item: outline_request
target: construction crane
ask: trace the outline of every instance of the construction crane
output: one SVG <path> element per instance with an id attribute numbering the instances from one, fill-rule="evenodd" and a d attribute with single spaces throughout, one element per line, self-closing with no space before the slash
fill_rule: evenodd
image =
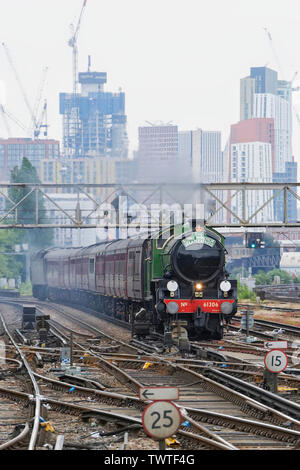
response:
<path id="1" fill-rule="evenodd" d="M 77 92 L 77 87 L 78 79 L 77 81 L 78 67 L 78 52 L 77 41 L 80 29 L 82 19 L 87 2 L 87 0 L 84 0 L 83 4 L 79 18 L 76 28 L 75 29 L 74 24 L 71 24 L 71 29 L 72 35 L 69 41 L 68 40 L 68 45 L 72 48 L 73 60 L 73 93 L 76 94 Z"/>
<path id="2" fill-rule="evenodd" d="M 42 127 L 43 128 L 45 129 L 43 133 L 43 134 L 45 138 L 48 134 L 48 126 L 49 128 L 47 121 L 47 100 L 45 100 L 44 103 L 43 107 L 41 111 L 41 114 L 37 122 L 37 125 L 34 131 L 34 137 L 35 139 L 39 138 L 41 131 Z"/>
<path id="3" fill-rule="evenodd" d="M 1 104 L 0 105 L 0 112 L 9 137 L 13 136 L 12 135 L 10 127 L 6 118 L 7 117 L 9 118 L 16 124 L 27 134 L 28 134 L 28 130 L 24 124 L 23 124 L 11 113 Z"/>
<path id="4" fill-rule="evenodd" d="M 45 67 L 42 72 L 42 76 L 38 91 L 38 92 L 35 104 L 33 111 L 34 121 L 32 121 L 31 126 L 31 131 L 35 138 L 39 136 L 40 131 L 41 121 L 42 120 L 38 119 L 39 110 L 43 92 L 45 86 L 46 78 L 48 70 L 48 67 Z M 43 113 L 44 106 L 41 112 Z M 47 109 L 47 105 L 46 103 L 46 107 Z"/>
<path id="5" fill-rule="evenodd" d="M 34 115 L 33 111 L 31 107 L 26 93 L 24 89 L 13 61 L 9 50 L 5 43 L 1 43 L 4 49 L 9 63 L 12 69 L 15 76 L 15 78 L 19 86 L 22 95 L 26 106 L 28 110 L 33 123 L 36 125 L 36 119 Z"/>
<path id="6" fill-rule="evenodd" d="M 8 137 L 12 137 L 11 129 L 7 120 L 6 117 L 5 111 L 3 105 L 0 105 L 0 112 L 3 120 L 4 126 L 5 126 Z"/>
<path id="7" fill-rule="evenodd" d="M 278 66 L 280 72 L 283 79 L 284 79 L 284 75 L 282 69 L 278 56 L 276 52 L 271 34 L 268 30 L 268 29 L 264 27 L 263 29 L 264 29 L 266 33 L 270 43 L 271 47 L 273 53 Z"/>
<path id="8" fill-rule="evenodd" d="M 274 43 L 271 34 L 268 30 L 267 28 L 262 28 L 264 29 L 266 33 L 271 46 L 272 51 L 274 55 L 275 59 L 283 80 L 285 80 L 283 70 L 274 46 Z M 298 75 L 298 71 L 296 71 L 292 79 L 289 83 L 290 88 L 292 92 L 298 91 L 300 90 L 300 86 L 293 88 L 293 84 L 295 80 Z"/>
<path id="9" fill-rule="evenodd" d="M 42 74 L 41 82 L 39 87 L 34 109 L 32 109 L 16 68 L 9 50 L 6 44 L 2 43 L 4 49 L 9 63 L 13 71 L 14 75 L 19 87 L 26 106 L 30 115 L 30 124 L 27 129 L 19 120 L 10 113 L 1 105 L 0 110 L 2 117 L 6 122 L 6 130 L 10 129 L 9 126 L 7 128 L 7 122 L 5 116 L 7 116 L 13 121 L 31 137 L 38 138 L 39 136 L 41 127 L 46 127 L 46 131 L 43 135 L 47 135 L 47 131 L 48 125 L 43 123 L 43 119 L 45 118 L 47 110 L 47 105 L 44 105 L 40 119 L 38 119 L 38 113 L 42 95 L 44 88 L 48 71 L 48 67 L 44 67 Z M 11 135 L 11 131 L 9 130 L 8 134 Z"/>
<path id="10" fill-rule="evenodd" d="M 281 65 L 277 54 L 274 45 L 272 37 L 270 33 L 267 28 L 263 28 L 265 31 L 268 37 L 273 53 L 279 69 L 281 73 L 282 77 L 284 77 Z M 294 87 L 293 88 L 293 84 L 295 80 L 298 75 L 298 71 L 296 71 L 291 81 L 289 82 L 288 82 L 291 93 L 296 92 L 300 90 L 300 86 Z M 297 121 L 300 125 L 300 117 L 294 105 L 292 105 L 294 113 L 295 113 Z"/>

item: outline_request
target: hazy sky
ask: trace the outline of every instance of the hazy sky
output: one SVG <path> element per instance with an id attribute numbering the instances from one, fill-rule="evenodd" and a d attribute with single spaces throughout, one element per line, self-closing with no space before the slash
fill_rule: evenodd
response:
<path id="1" fill-rule="evenodd" d="M 239 121 L 239 79 L 249 74 L 250 67 L 267 65 L 278 70 L 278 66 L 263 27 L 267 27 L 271 33 L 285 79 L 291 80 L 295 72 L 299 69 L 299 80 L 295 80 L 295 85 L 300 83 L 300 5 L 299 0 L 213 0 L 209 1 L 197 0 L 88 0 L 78 41 L 79 53 L 79 69 L 84 72 L 87 68 L 87 55 L 92 55 L 92 70 L 107 71 L 108 77 L 107 91 L 118 91 L 120 86 L 126 93 L 126 112 L 128 116 L 128 133 L 132 150 L 137 145 L 137 127 L 147 121 L 171 121 L 182 129 L 192 129 L 200 127 L 206 130 L 222 130 L 224 146 L 228 136 L 230 124 Z M 72 90 L 72 52 L 67 43 L 70 36 L 70 23 L 78 18 L 83 0 L 0 0 L 0 40 L 8 45 L 32 106 L 35 102 L 43 66 L 49 66 L 46 90 L 49 111 L 50 137 L 61 138 L 61 118 L 58 112 L 58 92 Z M 6 84 L 7 92 L 6 107 L 21 121 L 28 125 L 29 116 L 2 47 L 0 53 L 0 77 Z M 294 152 L 300 164 L 300 126 L 294 118 Z M 300 92 L 294 94 L 294 102 L 300 115 Z M 7 136 L 0 118 L 0 135 Z"/>

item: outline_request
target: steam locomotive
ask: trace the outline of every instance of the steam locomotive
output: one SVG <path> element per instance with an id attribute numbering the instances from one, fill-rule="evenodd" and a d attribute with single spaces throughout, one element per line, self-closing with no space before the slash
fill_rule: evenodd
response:
<path id="1" fill-rule="evenodd" d="M 138 331 L 139 335 L 146 335 L 153 331 L 164 333 L 173 329 L 178 322 L 184 327 L 190 339 L 205 340 L 222 339 L 224 323 L 229 322 L 237 310 L 237 282 L 229 279 L 225 267 L 225 249 L 223 236 L 211 228 L 198 226 L 192 221 L 184 225 L 174 225 L 144 238 L 140 237 L 105 242 L 82 248 L 52 248 L 39 251 L 31 259 L 31 275 L 33 287 L 33 294 L 37 299 L 69 302 L 85 305 L 99 311 L 133 324 L 133 330 Z"/>

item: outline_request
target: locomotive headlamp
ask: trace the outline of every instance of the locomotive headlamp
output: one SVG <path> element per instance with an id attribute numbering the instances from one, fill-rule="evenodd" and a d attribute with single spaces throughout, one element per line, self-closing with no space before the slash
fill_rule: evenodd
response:
<path id="1" fill-rule="evenodd" d="M 196 283 L 195 286 L 195 290 L 200 291 L 204 288 L 203 287 L 202 283 Z"/>
<path id="2" fill-rule="evenodd" d="M 227 280 L 225 280 L 220 283 L 220 289 L 224 292 L 228 292 L 231 288 L 231 283 Z"/>
<path id="3" fill-rule="evenodd" d="M 167 284 L 167 289 L 171 292 L 175 292 L 178 288 L 178 283 L 176 281 L 172 280 L 170 280 Z"/>

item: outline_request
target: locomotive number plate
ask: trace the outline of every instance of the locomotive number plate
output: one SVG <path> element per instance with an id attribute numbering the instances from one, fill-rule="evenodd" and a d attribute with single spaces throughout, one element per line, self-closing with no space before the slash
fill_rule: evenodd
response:
<path id="1" fill-rule="evenodd" d="M 220 306 L 220 302 L 218 301 L 204 301 L 206 302 L 202 302 L 204 303 L 202 304 L 204 308 L 218 308 L 219 310 Z"/>

